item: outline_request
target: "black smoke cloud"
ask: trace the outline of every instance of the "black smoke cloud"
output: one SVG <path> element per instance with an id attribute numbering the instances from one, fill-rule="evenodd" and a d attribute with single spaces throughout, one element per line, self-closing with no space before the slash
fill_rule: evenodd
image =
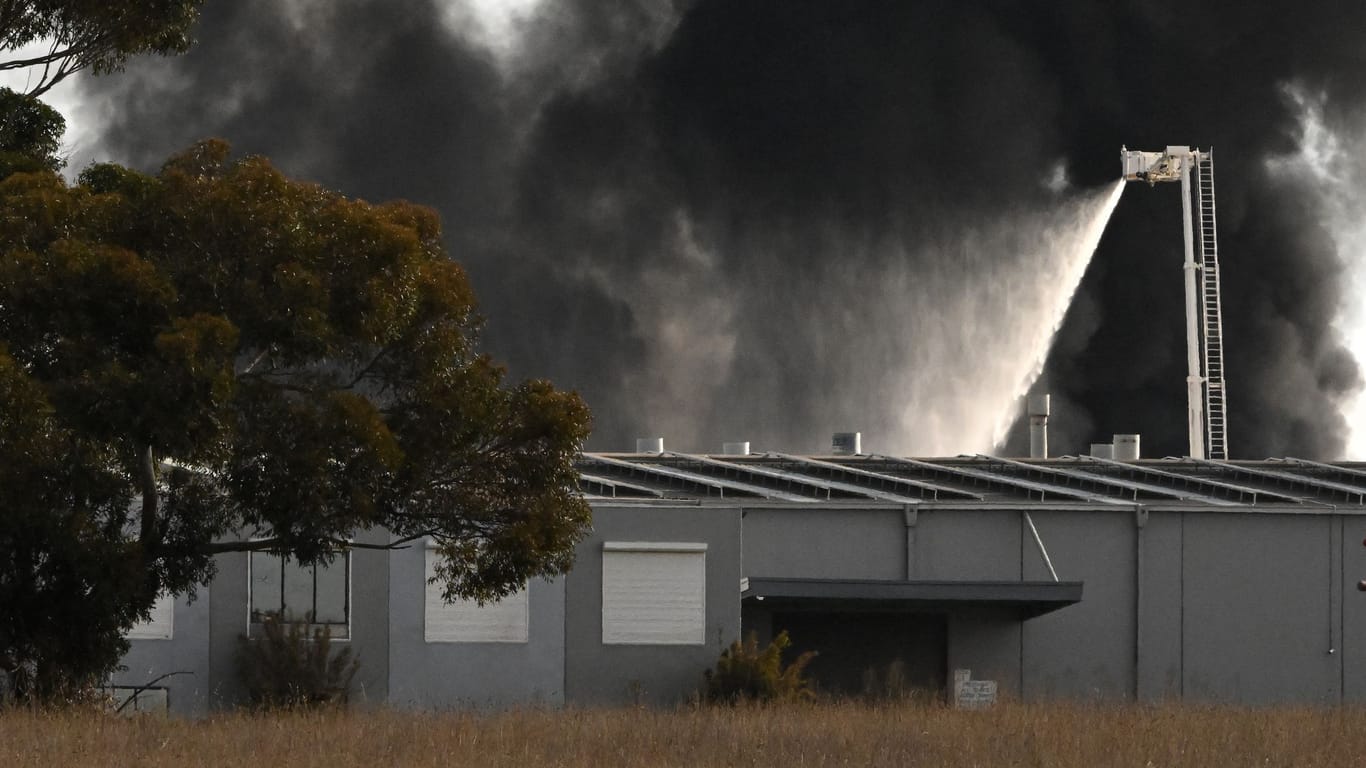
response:
<path id="1" fill-rule="evenodd" d="M 1335 115 L 1366 104 L 1366 4 L 1263 2 L 1220 13 L 1178 2 L 905 2 L 550 0 L 521 25 L 521 53 L 503 59 L 447 26 L 437 0 L 209 0 L 194 50 L 181 58 L 138 63 L 122 76 L 86 80 L 86 95 L 104 108 L 101 156 L 147 168 L 205 135 L 227 137 L 240 152 L 266 154 L 287 171 L 369 199 L 405 197 L 440 209 L 451 254 L 468 268 L 488 319 L 484 345 L 518 376 L 544 376 L 583 392 L 596 412 L 595 449 L 630 449 L 636 436 L 663 432 L 671 448 L 714 451 L 722 440 L 751 439 L 759 449 L 820 450 L 833 430 L 861 428 L 871 449 L 888 419 L 924 419 L 924 430 L 953 431 L 954 422 L 895 399 L 918 345 L 937 343 L 968 359 L 979 350 L 954 347 L 954 329 L 894 306 L 925 275 L 960 275 L 963 281 L 996 280 L 982 254 L 922 245 L 994 225 L 1049 198 L 1045 183 L 1061 167 L 1077 188 L 1100 187 L 1118 176 L 1117 150 L 1190 143 L 1217 148 L 1232 454 L 1337 457 L 1346 437 L 1338 405 L 1359 384 L 1356 367 L 1331 330 L 1343 268 L 1300 177 L 1280 178 L 1266 159 L 1295 152 L 1299 112 L 1285 89 L 1296 84 L 1321 94 Z M 1185 454 L 1185 374 L 1179 197 L 1175 188 L 1132 186 L 1118 208 L 1045 367 L 1040 384 L 1055 393 L 1054 446 L 1071 452 L 1114 432 L 1143 432 L 1146 454 Z"/>

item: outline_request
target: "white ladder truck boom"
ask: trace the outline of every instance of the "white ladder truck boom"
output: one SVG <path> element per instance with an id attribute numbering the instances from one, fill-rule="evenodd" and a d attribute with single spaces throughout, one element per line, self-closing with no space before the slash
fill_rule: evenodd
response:
<path id="1" fill-rule="evenodd" d="M 1123 178 L 1132 181 L 1146 181 L 1150 184 L 1179 181 L 1182 186 L 1186 302 L 1188 374 L 1187 378 L 1189 454 L 1192 458 L 1227 459 L 1227 421 L 1222 332 L 1222 326 L 1212 150 L 1202 151 L 1186 146 L 1167 146 L 1164 152 L 1121 151 Z M 1192 192 L 1192 174 L 1194 178 L 1194 196 Z"/>

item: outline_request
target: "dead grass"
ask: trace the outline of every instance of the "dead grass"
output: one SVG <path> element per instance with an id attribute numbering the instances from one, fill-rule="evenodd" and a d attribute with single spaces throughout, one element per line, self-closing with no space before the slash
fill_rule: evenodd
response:
<path id="1" fill-rule="evenodd" d="M 1366 766 L 1366 709 L 1257 709 L 1006 704 L 985 712 L 966 712 L 925 705 L 816 704 L 807 706 L 724 708 L 673 711 L 627 710 L 522 711 L 489 715 L 380 712 L 346 714 L 228 715 L 197 722 L 145 718 L 127 719 L 83 713 L 0 712 L 0 766 L 132 766 L 266 765 L 337 768 L 391 766 L 568 766 L 1037 766 L 1089 768 L 1109 766 Z"/>

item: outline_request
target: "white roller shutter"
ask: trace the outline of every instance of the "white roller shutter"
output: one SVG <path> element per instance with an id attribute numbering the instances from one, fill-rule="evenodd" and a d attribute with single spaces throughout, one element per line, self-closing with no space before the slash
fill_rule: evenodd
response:
<path id="1" fill-rule="evenodd" d="M 151 611 L 150 620 L 138 623 L 131 627 L 126 635 L 127 639 L 171 639 L 173 635 L 174 603 L 173 595 L 161 595 L 157 599 Z"/>
<path id="2" fill-rule="evenodd" d="M 705 643 L 705 543 L 605 542 L 603 554 L 603 589 L 602 642 L 606 644 L 680 645 L 700 645 Z"/>
<path id="3" fill-rule="evenodd" d="M 529 608 L 528 591 L 525 587 L 495 603 L 480 606 L 475 601 L 463 600 L 448 604 L 443 600 L 441 584 L 426 583 L 424 638 L 427 643 L 457 642 L 524 643 L 528 641 L 529 627 Z M 429 547 L 426 551 L 426 578 L 430 579 L 435 573 L 435 566 L 438 553 Z"/>

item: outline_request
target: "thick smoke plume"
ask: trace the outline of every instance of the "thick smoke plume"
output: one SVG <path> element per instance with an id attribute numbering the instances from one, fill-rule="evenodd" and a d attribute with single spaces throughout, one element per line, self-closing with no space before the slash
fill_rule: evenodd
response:
<path id="1" fill-rule="evenodd" d="M 894 453 L 987 450 L 968 436 L 971 418 L 914 393 L 949 363 L 991 371 L 986 350 L 939 301 L 955 291 L 990 297 L 1031 244 L 1025 234 L 1070 201 L 1099 192 L 1118 176 L 1118 146 L 1154 150 L 1173 143 L 1216 147 L 1232 453 L 1336 458 L 1347 435 L 1338 407 L 1358 387 L 1358 370 L 1335 329 L 1343 267 L 1311 173 L 1286 173 L 1272 160 L 1296 155 L 1306 106 L 1291 94 L 1312 92 L 1332 115 L 1366 105 L 1366 4 L 1273 1 L 1218 14 L 1177 2 L 912 2 L 565 0 L 523 3 L 496 41 L 474 23 L 473 4 L 427 0 L 209 0 L 195 50 L 179 59 L 141 63 L 122 76 L 88 80 L 86 97 L 103 105 L 102 157 L 148 167 L 198 137 L 225 136 L 242 152 L 267 154 L 288 171 L 370 199 L 406 197 L 441 210 L 451 253 L 468 268 L 489 320 L 484 345 L 520 376 L 545 376 L 584 393 L 597 415 L 594 449 L 630 449 L 636 436 L 664 434 L 668 448 L 715 451 L 723 440 L 750 439 L 759 450 L 820 451 L 834 430 L 862 429 L 867 449 Z M 1054 393 L 1053 445 L 1072 453 L 1115 432 L 1142 432 L 1146 454 L 1184 454 L 1184 350 L 1179 197 L 1174 185 L 1130 188 L 1117 210 L 1054 345 L 1040 385 Z M 988 298 L 975 307 L 983 328 L 1007 329 L 1025 320 Z M 1287 36 L 1286 18 L 1311 28 Z"/>

